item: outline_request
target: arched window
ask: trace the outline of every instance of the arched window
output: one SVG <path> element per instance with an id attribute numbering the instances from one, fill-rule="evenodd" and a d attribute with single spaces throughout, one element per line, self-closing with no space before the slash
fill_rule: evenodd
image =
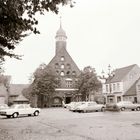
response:
<path id="1" fill-rule="evenodd" d="M 63 76 L 64 76 L 64 71 L 61 71 L 60 75 Z"/>
<path id="2" fill-rule="evenodd" d="M 64 61 L 64 56 L 61 56 L 61 61 Z"/>
<path id="3" fill-rule="evenodd" d="M 76 72 L 74 71 L 73 70 L 72 75 L 76 75 Z"/>
<path id="4" fill-rule="evenodd" d="M 66 71 L 68 72 L 65 74 L 70 75 L 70 71 Z"/>
<path id="5" fill-rule="evenodd" d="M 61 64 L 61 69 L 64 69 L 64 64 Z"/>
<path id="6" fill-rule="evenodd" d="M 67 69 L 70 69 L 71 67 L 71 65 L 69 64 L 67 64 Z"/>

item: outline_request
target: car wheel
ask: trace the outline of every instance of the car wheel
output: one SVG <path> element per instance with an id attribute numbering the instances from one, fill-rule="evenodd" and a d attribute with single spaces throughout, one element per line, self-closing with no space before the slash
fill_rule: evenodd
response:
<path id="1" fill-rule="evenodd" d="M 14 113 L 12 116 L 14 117 L 12 118 L 17 118 L 18 117 L 18 113 Z"/>
<path id="2" fill-rule="evenodd" d="M 105 110 L 104 106 L 103 108 L 102 106 L 101 111 L 104 112 Z"/>
<path id="3" fill-rule="evenodd" d="M 34 116 L 38 116 L 39 115 L 39 111 L 35 111 L 34 114 Z"/>
<path id="4" fill-rule="evenodd" d="M 125 108 L 123 107 L 119 110 L 124 111 L 125 111 Z"/>
<path id="5" fill-rule="evenodd" d="M 139 111 L 140 111 L 140 107 L 137 107 L 136 110 Z"/>

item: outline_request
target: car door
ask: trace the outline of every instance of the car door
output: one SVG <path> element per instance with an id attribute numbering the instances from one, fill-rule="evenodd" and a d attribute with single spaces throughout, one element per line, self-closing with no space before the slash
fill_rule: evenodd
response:
<path id="1" fill-rule="evenodd" d="M 25 114 L 24 113 L 24 105 L 20 104 L 22 105 L 18 105 L 17 108 L 17 112 L 21 115 Z"/>
<path id="2" fill-rule="evenodd" d="M 135 105 L 133 103 L 129 102 L 127 103 L 128 105 L 128 109 L 135 109 Z"/>
<path id="3" fill-rule="evenodd" d="M 124 107 L 127 109 L 133 109 L 134 107 L 132 103 L 130 102 L 124 102 Z"/>
<path id="4" fill-rule="evenodd" d="M 25 113 L 28 114 L 33 114 L 34 113 L 34 109 L 29 106 L 31 105 L 28 104 L 23 105 L 25 106 Z"/>
<path id="5" fill-rule="evenodd" d="M 97 107 L 96 108 L 96 103 L 92 102 L 90 102 L 89 105 L 88 109 L 89 107 L 89 111 L 95 111 Z"/>

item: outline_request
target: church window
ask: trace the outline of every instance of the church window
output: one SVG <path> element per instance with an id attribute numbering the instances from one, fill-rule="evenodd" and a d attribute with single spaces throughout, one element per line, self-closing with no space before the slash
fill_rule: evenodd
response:
<path id="1" fill-rule="evenodd" d="M 59 73 L 59 71 L 56 71 L 57 76 Z"/>
<path id="2" fill-rule="evenodd" d="M 59 64 L 57 63 L 55 63 L 55 68 L 58 68 Z"/>
<path id="3" fill-rule="evenodd" d="M 61 71 L 60 75 L 63 76 L 64 76 L 64 71 Z"/>
<path id="4" fill-rule="evenodd" d="M 72 75 L 76 75 L 76 72 L 74 71 L 73 70 Z"/>
<path id="5" fill-rule="evenodd" d="M 64 56 L 61 56 L 61 61 L 64 61 Z"/>
<path id="6" fill-rule="evenodd" d="M 69 64 L 67 64 L 67 69 L 70 69 L 71 67 L 71 65 Z"/>
<path id="7" fill-rule="evenodd" d="M 66 87 L 69 87 L 67 88 L 72 87 L 72 81 L 66 81 Z"/>
<path id="8" fill-rule="evenodd" d="M 70 71 L 66 71 L 68 72 L 65 74 L 69 75 L 70 73 Z"/>
<path id="9" fill-rule="evenodd" d="M 61 69 L 64 69 L 64 64 L 62 64 L 61 67 Z"/>

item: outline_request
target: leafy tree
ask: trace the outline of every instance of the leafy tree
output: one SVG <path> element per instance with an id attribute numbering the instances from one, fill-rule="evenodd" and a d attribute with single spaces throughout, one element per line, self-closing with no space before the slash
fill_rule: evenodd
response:
<path id="1" fill-rule="evenodd" d="M 25 37 L 30 34 L 29 33 L 29 32 L 33 32 L 35 34 L 39 34 L 39 32 L 36 27 L 37 23 L 38 25 L 38 21 L 36 18 L 36 14 L 38 14 L 38 13 L 42 15 L 47 11 L 47 12 L 51 11 L 57 14 L 59 10 L 59 4 L 65 5 L 69 3 L 72 8 L 73 4 L 72 0 L 0 0 L 0 59 L 4 61 L 4 56 L 14 57 L 19 59 L 20 58 L 19 56 L 14 54 L 13 51 L 14 50 L 16 45 Z"/>
<path id="2" fill-rule="evenodd" d="M 29 86 L 28 90 L 30 91 L 25 94 L 27 95 L 23 94 L 29 99 L 31 99 L 33 95 L 34 96 L 39 97 L 38 100 L 43 100 L 40 98 L 44 97 L 42 95 L 48 96 L 47 97 L 48 101 L 48 105 L 52 104 L 50 102 L 50 101 L 52 97 L 56 87 L 59 85 L 59 81 L 55 76 L 53 73 L 52 69 L 51 71 L 46 65 L 46 67 L 42 67 L 42 65 L 40 65 L 39 69 L 38 67 L 34 74 L 34 78 L 33 83 Z M 42 106 L 41 104 L 40 106 Z"/>
<path id="3" fill-rule="evenodd" d="M 90 93 L 94 93 L 98 91 L 99 91 L 99 90 L 101 87 L 101 82 L 99 81 L 95 72 L 95 69 L 89 66 L 88 66 L 84 68 L 80 75 L 78 79 L 79 79 L 77 84 L 78 90 L 78 94 L 82 94 L 81 95 L 83 101 L 87 99 L 87 98 Z"/>
<path id="4" fill-rule="evenodd" d="M 2 84 L 6 87 L 7 91 L 8 92 L 9 92 L 9 88 L 10 80 L 11 77 L 3 74 L 4 72 L 3 63 L 4 62 L 0 61 L 0 84 Z"/>

